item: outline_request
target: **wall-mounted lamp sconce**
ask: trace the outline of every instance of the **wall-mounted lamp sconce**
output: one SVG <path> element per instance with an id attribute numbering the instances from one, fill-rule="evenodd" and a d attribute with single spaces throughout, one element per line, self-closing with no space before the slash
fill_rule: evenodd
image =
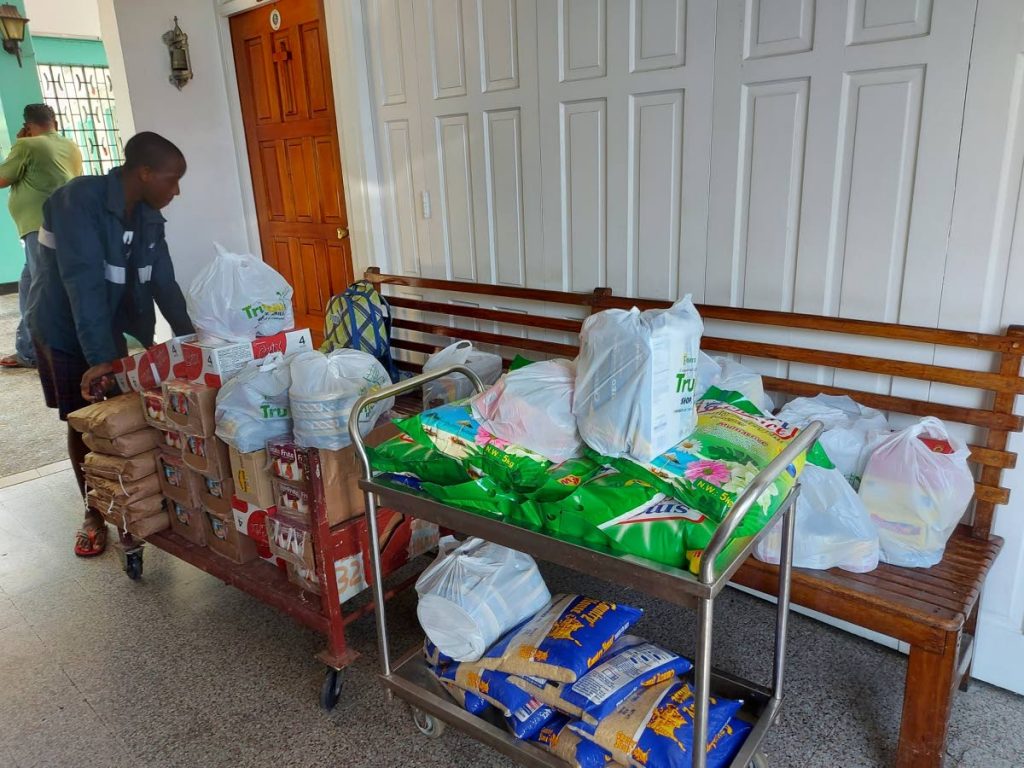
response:
<path id="1" fill-rule="evenodd" d="M 193 78 L 193 73 L 191 69 L 188 41 L 188 35 L 182 31 L 178 23 L 178 18 L 174 17 L 175 27 L 162 35 L 162 39 L 169 49 L 171 73 L 168 80 L 180 91 L 185 84 Z"/>
<path id="2" fill-rule="evenodd" d="M 3 49 L 8 53 L 16 55 L 19 67 L 22 65 L 20 44 L 24 41 L 26 25 L 29 19 L 22 17 L 17 7 L 12 4 L 6 3 L 0 6 L 0 36 L 2 40 Z"/>

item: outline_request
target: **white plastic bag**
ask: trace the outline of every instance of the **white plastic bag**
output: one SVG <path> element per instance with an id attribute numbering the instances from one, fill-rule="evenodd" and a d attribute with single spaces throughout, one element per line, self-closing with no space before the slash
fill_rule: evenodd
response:
<path id="1" fill-rule="evenodd" d="M 716 360 L 702 351 L 700 351 L 698 357 L 697 373 L 696 374 L 697 381 L 695 395 L 697 400 L 702 399 L 707 391 L 712 386 L 717 386 L 721 379 L 722 367 Z"/>
<path id="2" fill-rule="evenodd" d="M 445 537 L 439 544 L 439 558 L 418 577 L 416 588 L 419 598 L 417 613 L 421 625 L 430 641 L 443 653 L 460 662 L 476 661 L 501 636 L 521 622 L 535 614 L 550 601 L 551 596 L 534 560 L 528 555 L 476 538 L 468 539 L 460 545 L 451 537 Z"/>
<path id="3" fill-rule="evenodd" d="M 502 373 L 503 361 L 499 355 L 476 350 L 469 341 L 458 341 L 431 355 L 423 364 L 423 374 L 455 364 L 465 365 L 478 375 L 484 385 L 493 385 Z M 423 386 L 423 409 L 427 409 L 458 401 L 475 394 L 475 388 L 468 378 L 460 374 L 453 374 L 429 382 Z"/>
<path id="4" fill-rule="evenodd" d="M 291 380 L 289 363 L 281 353 L 273 353 L 261 361 L 252 361 L 240 372 L 224 384 L 217 394 L 216 417 L 216 435 L 241 453 L 262 450 L 269 439 L 289 435 L 293 429 L 289 403 L 289 391 Z"/>
<path id="5" fill-rule="evenodd" d="M 915 567 L 930 567 L 941 560 L 946 542 L 965 512 L 974 492 L 974 481 L 967 464 L 969 453 L 966 444 L 952 436 L 940 419 L 926 416 L 917 424 L 888 436 L 878 444 L 867 462 L 860 488 L 860 496 L 878 529 L 883 561 L 897 565 Z M 938 452 L 922 441 L 922 437 L 948 443 L 953 453 Z"/>
<path id="6" fill-rule="evenodd" d="M 196 329 L 200 343 L 212 344 L 249 341 L 259 336 L 268 336 L 293 328 L 292 288 L 282 276 L 268 265 L 251 255 L 230 253 L 215 242 L 216 256 L 195 278 L 189 288 L 186 298 L 187 311 Z"/>
<path id="7" fill-rule="evenodd" d="M 751 402 L 755 404 L 764 414 L 771 414 L 774 409 L 774 403 L 764 390 L 762 376 L 751 368 L 729 357 L 721 356 L 712 359 L 719 364 L 721 371 L 720 378 L 715 385 L 723 390 L 740 392 Z"/>
<path id="8" fill-rule="evenodd" d="M 825 569 L 836 567 L 853 572 L 864 573 L 875 569 L 879 561 L 879 536 L 862 502 L 839 471 L 806 464 L 799 478 L 801 490 L 797 503 L 794 539 L 793 566 L 802 568 Z M 782 525 L 781 519 L 755 547 L 754 556 L 765 562 L 777 564 L 780 558 Z"/>
<path id="9" fill-rule="evenodd" d="M 537 362 L 503 375 L 495 385 L 472 400 L 473 414 L 487 431 L 504 441 L 525 447 L 557 464 L 582 454 L 582 445 L 572 408 L 576 376 L 575 366 L 570 360 L 558 359 Z"/>
<path id="10" fill-rule="evenodd" d="M 636 308 L 629 310 L 608 310 L 591 315 L 583 324 L 577 368 L 576 396 L 573 408 L 581 436 L 591 448 L 604 455 L 616 457 L 628 454 L 638 461 L 647 462 L 674 446 L 694 429 L 696 424 L 695 408 L 699 346 L 703 323 L 689 295 L 668 309 L 641 312 Z"/>
<path id="11" fill-rule="evenodd" d="M 298 354 L 291 358 L 291 375 L 290 406 L 293 419 L 295 440 L 299 446 L 335 450 L 348 446 L 351 442 L 348 430 L 348 420 L 353 406 L 360 397 L 391 384 L 390 378 L 382 365 L 372 355 L 358 350 L 340 349 L 326 355 L 319 352 L 310 352 Z M 365 436 L 372 430 L 380 417 L 394 405 L 394 398 L 389 398 L 366 408 L 359 415 L 360 433 Z"/>
<path id="12" fill-rule="evenodd" d="M 824 431 L 819 441 L 833 463 L 855 490 L 859 487 L 863 471 L 870 454 L 881 438 L 891 431 L 883 412 L 860 405 L 848 396 L 835 396 L 822 394 L 811 398 L 797 398 L 786 404 L 777 415 L 779 419 L 802 429 L 815 419 L 823 423 Z"/>

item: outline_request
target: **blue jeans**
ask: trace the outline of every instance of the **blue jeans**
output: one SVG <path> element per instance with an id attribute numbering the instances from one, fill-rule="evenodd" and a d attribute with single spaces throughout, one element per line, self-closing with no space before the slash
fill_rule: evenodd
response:
<path id="1" fill-rule="evenodd" d="M 36 356 L 26 320 L 26 312 L 32 277 L 35 271 L 39 253 L 38 232 L 30 232 L 24 236 L 25 253 L 26 259 L 19 283 L 19 311 L 21 316 L 16 332 L 16 356 L 26 363 L 35 364 Z"/>

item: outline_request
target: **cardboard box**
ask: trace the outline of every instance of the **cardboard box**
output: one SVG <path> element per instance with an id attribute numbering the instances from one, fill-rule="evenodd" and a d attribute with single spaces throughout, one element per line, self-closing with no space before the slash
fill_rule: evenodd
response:
<path id="1" fill-rule="evenodd" d="M 186 435 L 213 437 L 215 429 L 216 389 L 187 382 L 175 380 L 164 383 L 163 388 L 166 418 L 170 427 Z"/>
<path id="2" fill-rule="evenodd" d="M 366 576 L 366 560 L 363 549 L 363 530 L 359 525 L 359 521 L 351 521 L 335 533 L 338 557 L 335 561 L 335 576 L 339 597 L 339 603 L 344 603 L 369 587 Z M 287 564 L 289 580 L 315 594 L 322 594 L 319 570 L 291 560 Z"/>
<path id="3" fill-rule="evenodd" d="M 157 388 L 144 391 L 140 393 L 143 404 L 144 415 L 147 422 L 152 426 L 160 430 L 166 430 L 170 429 L 166 418 L 165 407 L 165 399 L 162 389 Z"/>
<path id="4" fill-rule="evenodd" d="M 317 595 L 321 595 L 321 589 L 318 578 L 316 573 L 305 569 L 290 563 L 286 563 L 286 571 L 290 582 L 311 593 Z"/>
<path id="5" fill-rule="evenodd" d="M 365 495 L 358 485 L 363 473 L 362 465 L 354 445 L 335 451 L 319 450 L 321 478 L 328 521 L 333 526 L 363 515 L 365 508 Z M 275 486 L 275 503 L 282 509 L 289 508 L 281 497 L 282 488 L 296 498 L 296 504 L 307 503 L 311 514 L 311 487 L 309 481 L 312 474 L 308 450 L 297 446 L 293 441 L 268 441 L 267 453 L 270 459 L 271 470 L 280 480 Z M 400 433 L 398 428 L 390 420 L 370 432 L 365 439 L 366 445 L 375 446 Z M 299 490 L 306 492 L 304 500 Z"/>
<path id="6" fill-rule="evenodd" d="M 202 479 L 203 483 L 200 489 L 200 500 L 202 505 L 209 509 L 222 515 L 232 515 L 232 501 L 234 490 L 233 481 L 229 478 L 221 479 L 204 476 Z"/>
<path id="7" fill-rule="evenodd" d="M 206 539 L 208 547 L 219 554 L 237 563 L 246 563 L 257 558 L 258 553 L 256 544 L 249 538 L 241 534 L 237 529 L 234 523 L 232 514 L 222 515 L 208 509 L 203 509 L 203 516 L 206 526 Z"/>
<path id="8" fill-rule="evenodd" d="M 162 443 L 165 450 L 180 454 L 183 450 L 184 446 L 184 437 L 179 431 L 167 429 L 163 433 Z"/>
<path id="9" fill-rule="evenodd" d="M 180 455 L 160 451 L 156 457 L 158 474 L 162 493 L 169 500 L 190 508 L 195 508 L 199 505 L 201 476 L 186 466 Z"/>
<path id="10" fill-rule="evenodd" d="M 174 338 L 153 346 L 146 350 L 120 359 L 114 362 L 113 371 L 116 381 L 123 392 L 151 390 L 159 387 L 163 382 L 172 378 L 180 378 L 186 370 L 182 367 L 184 360 L 183 343 L 196 341 L 195 334 Z"/>
<path id="11" fill-rule="evenodd" d="M 181 378 L 196 383 L 218 388 L 239 372 L 252 360 L 259 360 L 274 352 L 282 352 L 285 356 L 315 349 L 309 329 L 296 329 L 271 336 L 261 337 L 249 342 L 221 345 L 206 345 L 194 341 L 182 344 L 183 361 Z"/>
<path id="12" fill-rule="evenodd" d="M 312 529 L 307 523 L 281 517 L 279 510 L 277 515 L 266 517 L 266 527 L 270 552 L 288 562 L 308 570 L 315 570 L 315 560 Z"/>
<path id="13" fill-rule="evenodd" d="M 170 507 L 170 521 L 172 531 L 198 546 L 205 546 L 207 538 L 206 533 L 205 512 L 200 508 L 189 507 L 172 500 Z"/>
<path id="14" fill-rule="evenodd" d="M 189 435 L 184 437 L 182 454 L 185 464 L 194 470 L 205 476 L 217 479 L 231 479 L 231 469 L 227 445 L 216 437 L 202 437 Z"/>
<path id="15" fill-rule="evenodd" d="M 231 507 L 232 515 L 236 528 L 240 533 L 253 541 L 256 546 L 258 557 L 283 569 L 286 562 L 271 552 L 269 545 L 266 524 L 266 519 L 276 514 L 276 508 L 260 509 L 236 497 L 231 498 Z"/>
<path id="16" fill-rule="evenodd" d="M 391 509 L 380 509 L 378 513 L 378 540 L 381 553 L 382 569 L 384 574 L 389 574 L 400 568 L 416 557 L 428 551 L 436 545 L 439 537 L 439 530 L 436 524 L 408 517 Z M 369 541 L 368 527 L 364 516 L 355 521 L 360 529 L 360 541 Z M 372 568 L 368 552 L 364 552 L 364 565 L 367 582 L 372 578 Z"/>
<path id="17" fill-rule="evenodd" d="M 273 477 L 274 501 L 280 515 L 285 516 L 307 523 L 311 521 L 312 507 L 312 500 L 311 495 L 304 483 L 293 483 Z"/>
<path id="18" fill-rule="evenodd" d="M 274 492 L 271 475 L 267 467 L 267 454 L 265 450 L 243 453 L 238 452 L 234 447 L 229 446 L 229 460 L 236 497 L 258 508 L 266 508 L 275 506 Z"/>

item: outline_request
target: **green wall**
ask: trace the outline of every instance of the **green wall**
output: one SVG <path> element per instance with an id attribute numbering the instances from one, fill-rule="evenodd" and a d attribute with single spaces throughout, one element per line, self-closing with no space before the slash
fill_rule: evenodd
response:
<path id="1" fill-rule="evenodd" d="M 25 42 L 21 46 L 23 67 L 19 68 L 16 57 L 0 50 L 0 155 L 7 156 L 22 124 L 22 110 L 26 104 L 43 101 L 37 74 L 35 53 L 31 38 L 30 23 Z M 8 190 L 0 190 L 0 284 L 15 282 L 19 279 L 24 261 L 24 252 L 15 227 L 7 211 Z M 23 16 L 27 16 L 22 0 L 4 0 L 14 4 Z"/>
<path id="2" fill-rule="evenodd" d="M 104 45 L 101 40 L 78 39 L 36 36 L 33 40 L 37 64 L 55 64 L 89 66 L 108 66 Z"/>

